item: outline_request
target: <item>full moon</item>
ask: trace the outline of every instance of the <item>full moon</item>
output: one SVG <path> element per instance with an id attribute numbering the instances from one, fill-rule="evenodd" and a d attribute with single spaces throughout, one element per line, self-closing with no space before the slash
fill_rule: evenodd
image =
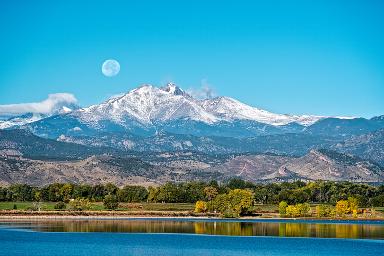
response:
<path id="1" fill-rule="evenodd" d="M 120 65 L 118 61 L 111 59 L 104 61 L 103 65 L 102 66 L 102 72 L 105 76 L 110 77 L 116 76 L 119 72 L 120 70 Z"/>

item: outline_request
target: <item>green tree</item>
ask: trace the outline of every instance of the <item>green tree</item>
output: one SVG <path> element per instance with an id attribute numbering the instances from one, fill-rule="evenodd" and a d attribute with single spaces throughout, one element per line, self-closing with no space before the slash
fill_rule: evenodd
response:
<path id="1" fill-rule="evenodd" d="M 213 209 L 217 212 L 223 213 L 224 212 L 229 208 L 230 208 L 230 205 L 229 200 L 227 194 L 218 194 L 213 201 Z"/>
<path id="2" fill-rule="evenodd" d="M 159 187 L 159 190 L 157 196 L 157 200 L 158 202 L 175 203 L 181 202 L 181 195 L 179 187 L 175 183 L 167 182 L 167 183 Z"/>
<path id="3" fill-rule="evenodd" d="M 231 190 L 228 194 L 228 198 L 230 205 L 231 210 L 232 210 L 238 215 L 244 214 L 244 213 L 248 212 L 251 207 L 253 204 L 253 195 L 251 191 L 242 189 L 233 189 L 235 190 Z"/>
<path id="4" fill-rule="evenodd" d="M 104 185 L 106 193 L 109 194 L 116 195 L 117 192 L 119 188 L 115 185 L 111 183 L 107 183 L 106 185 L 105 183 L 105 187 Z"/>
<path id="5" fill-rule="evenodd" d="M 384 207 L 384 193 L 383 195 L 379 195 L 372 198 L 371 200 L 372 206 L 377 207 Z"/>
<path id="6" fill-rule="evenodd" d="M 105 208 L 111 210 L 116 210 L 118 208 L 119 204 L 119 203 L 116 196 L 112 194 L 109 194 L 105 196 L 103 203 Z"/>
<path id="7" fill-rule="evenodd" d="M 212 210 L 213 206 L 213 201 L 218 194 L 218 192 L 217 188 L 210 186 L 204 188 L 204 193 L 207 199 L 208 199 L 209 205 L 209 209 Z"/>
<path id="8" fill-rule="evenodd" d="M 334 215 L 334 210 L 332 206 L 326 205 L 317 205 L 316 208 L 316 213 L 317 217 L 333 217 Z"/>
<path id="9" fill-rule="evenodd" d="M 75 185 L 73 188 L 73 198 L 86 198 L 90 199 L 92 194 L 92 186 L 91 186 L 87 184 L 82 184 L 78 185 Z"/>
<path id="10" fill-rule="evenodd" d="M 148 192 L 146 188 L 141 186 L 125 186 L 125 187 L 119 190 L 118 189 L 117 196 L 119 201 L 122 202 L 141 202 L 146 200 L 148 196 Z"/>
<path id="11" fill-rule="evenodd" d="M 288 203 L 284 201 L 281 201 L 279 204 L 279 212 L 280 216 L 285 216 L 286 214 L 286 209 L 288 205 Z"/>
<path id="12" fill-rule="evenodd" d="M 159 192 L 159 188 L 153 187 L 149 186 L 151 187 L 148 187 L 148 194 L 147 201 L 150 202 L 159 202 L 159 197 L 158 199 Z"/>
<path id="13" fill-rule="evenodd" d="M 24 184 L 13 184 L 15 185 L 11 185 L 8 189 L 10 192 L 12 196 L 12 201 L 33 201 L 34 199 L 34 194 L 33 196 L 34 188 L 28 185 Z"/>
<path id="14" fill-rule="evenodd" d="M 63 184 L 58 183 L 54 183 L 47 186 L 47 191 L 48 201 L 56 202 L 59 201 L 63 201 L 63 198 L 61 193 L 61 189 L 63 185 Z"/>
<path id="15" fill-rule="evenodd" d="M 60 193 L 61 197 L 62 198 L 64 202 L 70 202 L 68 201 L 72 198 L 73 186 L 72 184 L 66 183 L 68 184 L 64 184 L 60 189 Z"/>
<path id="16" fill-rule="evenodd" d="M 309 216 L 311 212 L 311 209 L 309 204 L 308 203 L 304 203 L 302 204 L 297 204 L 296 207 L 299 212 L 299 215 L 302 217 Z"/>
<path id="17" fill-rule="evenodd" d="M 239 178 L 231 178 L 233 179 L 229 180 L 228 185 L 227 183 L 228 188 L 233 189 L 245 189 L 246 187 L 246 182 L 243 180 Z"/>

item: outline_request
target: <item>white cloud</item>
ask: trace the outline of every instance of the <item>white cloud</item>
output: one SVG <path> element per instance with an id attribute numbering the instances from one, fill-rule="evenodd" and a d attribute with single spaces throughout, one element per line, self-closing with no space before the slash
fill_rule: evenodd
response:
<path id="1" fill-rule="evenodd" d="M 192 97 L 202 99 L 209 99 L 217 96 L 216 92 L 215 91 L 212 87 L 212 85 L 208 83 L 207 79 L 202 79 L 200 88 L 191 88 L 187 90 L 187 93 L 191 95 Z"/>
<path id="2" fill-rule="evenodd" d="M 67 104 L 75 104 L 78 102 L 76 98 L 73 94 L 67 93 L 57 93 L 55 94 L 49 94 L 47 99 L 40 102 L 30 103 L 24 103 L 4 105 L 0 105 L 0 114 L 9 115 L 17 115 L 27 113 L 33 113 L 48 114 L 52 113 Z"/>

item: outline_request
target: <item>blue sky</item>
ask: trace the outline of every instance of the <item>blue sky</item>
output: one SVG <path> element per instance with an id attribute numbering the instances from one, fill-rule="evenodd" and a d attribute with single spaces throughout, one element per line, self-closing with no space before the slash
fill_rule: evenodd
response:
<path id="1" fill-rule="evenodd" d="M 159 86 L 169 81 L 173 81 L 185 89 L 193 88 L 198 89 L 202 84 L 209 84 L 219 95 L 230 96 L 251 105 L 280 113 L 363 116 L 367 117 L 384 114 L 384 2 L 377 1 L 215 1 L 103 1 L 0 1 L 0 54 L 2 61 L 0 72 L 0 105 L 25 102 L 37 102 L 46 99 L 51 93 L 73 93 L 82 106 L 98 103 L 115 94 L 128 91 L 143 83 L 149 83 Z M 121 66 L 120 74 L 112 78 L 101 75 L 101 63 L 108 58 L 118 59 Z"/>

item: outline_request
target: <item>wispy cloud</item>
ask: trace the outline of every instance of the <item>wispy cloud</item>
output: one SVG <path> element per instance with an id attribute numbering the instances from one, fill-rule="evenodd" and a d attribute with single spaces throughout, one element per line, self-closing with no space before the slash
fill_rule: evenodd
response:
<path id="1" fill-rule="evenodd" d="M 28 103 L 24 103 L 4 105 L 0 105 L 0 114 L 7 115 L 15 115 L 27 113 L 35 113 L 48 114 L 52 113 L 62 106 L 66 104 L 75 104 L 78 102 L 76 98 L 73 94 L 67 93 L 58 93 L 54 94 L 49 94 L 47 99 L 40 102 Z"/>
<path id="2" fill-rule="evenodd" d="M 217 94 L 213 87 L 210 83 L 208 83 L 207 79 L 202 79 L 200 88 L 191 88 L 187 90 L 187 93 L 194 97 L 194 98 L 205 99 L 209 99 L 217 96 Z"/>

